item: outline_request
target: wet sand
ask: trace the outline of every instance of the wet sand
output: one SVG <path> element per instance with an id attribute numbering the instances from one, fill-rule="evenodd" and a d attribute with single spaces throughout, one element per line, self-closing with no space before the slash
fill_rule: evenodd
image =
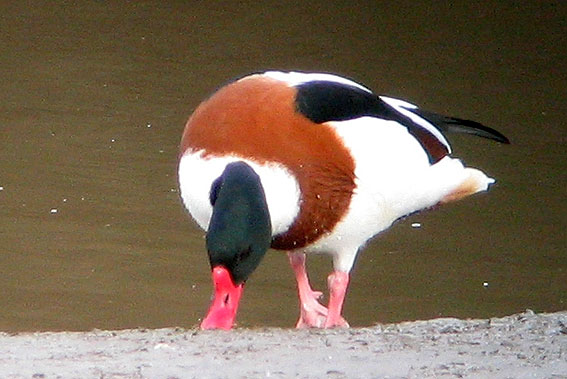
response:
<path id="1" fill-rule="evenodd" d="M 162 329 L 135 329 L 115 331 L 64 332 L 0 334 L 0 376 L 11 378 L 91 377 L 104 378 L 220 378 L 231 377 L 370 378 L 486 377 L 497 378 L 567 378 L 567 312 L 541 314 L 526 312 L 502 318 L 467 320 L 448 318 L 392 324 L 381 324 L 368 328 L 325 330 L 302 330 L 271 328 L 257 329 L 237 329 L 230 332 L 172 328 Z"/>

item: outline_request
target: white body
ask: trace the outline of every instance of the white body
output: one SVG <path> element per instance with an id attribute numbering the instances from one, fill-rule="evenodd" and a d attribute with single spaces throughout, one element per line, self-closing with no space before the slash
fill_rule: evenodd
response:
<path id="1" fill-rule="evenodd" d="M 467 181 L 474 180 L 474 192 L 485 190 L 493 180 L 476 169 L 465 168 L 459 160 L 447 156 L 432 166 L 429 162 L 427 155 L 418 141 L 402 126 L 396 122 L 372 117 L 361 117 L 346 121 L 323 123 L 319 127 L 333 129 L 350 152 L 355 164 L 355 188 L 347 213 L 331 232 L 302 250 L 306 252 L 323 252 L 333 256 L 335 271 L 350 271 L 359 248 L 370 238 L 389 227 L 397 219 L 413 212 L 435 205 L 454 192 Z M 186 151 L 179 162 L 179 177 L 181 196 L 185 205 L 193 217 L 203 229 L 207 230 L 212 211 L 208 195 L 213 181 L 220 176 L 227 164 L 241 159 L 253 168 L 261 179 L 265 192 L 272 223 L 272 233 L 276 235 L 287 230 L 299 213 L 300 195 L 297 182 L 288 169 L 280 164 L 272 163 L 262 165 L 251 160 L 236 156 L 203 158 L 201 151 Z M 342 83 L 354 83 L 358 88 L 368 89 L 346 79 L 327 74 L 273 73 L 266 74 L 293 85 L 311 80 L 336 80 Z M 397 99 L 381 98 L 402 113 L 412 105 Z M 432 129 L 435 136 L 444 144 L 449 145 L 440 132 L 426 120 L 420 119 L 425 128 Z M 420 117 L 412 113 L 412 117 Z"/>

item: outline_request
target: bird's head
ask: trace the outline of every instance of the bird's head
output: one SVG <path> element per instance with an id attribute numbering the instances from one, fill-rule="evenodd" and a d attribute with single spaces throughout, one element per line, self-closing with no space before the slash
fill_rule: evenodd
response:
<path id="1" fill-rule="evenodd" d="M 206 238 L 206 243 L 211 266 L 214 289 L 213 299 L 207 315 L 201 323 L 201 329 L 231 329 L 234 323 L 243 288 L 245 282 L 261 261 L 271 243 L 271 222 L 263 188 L 259 177 L 249 165 L 241 161 L 228 164 L 222 174 L 212 185 L 210 192 L 210 200 L 213 210 Z"/>

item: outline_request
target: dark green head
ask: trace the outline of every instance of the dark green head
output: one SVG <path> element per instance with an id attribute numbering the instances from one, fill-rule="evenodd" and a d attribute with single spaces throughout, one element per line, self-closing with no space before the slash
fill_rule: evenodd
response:
<path id="1" fill-rule="evenodd" d="M 239 161 L 227 165 L 221 176 L 215 180 L 211 187 L 210 194 L 210 200 L 213 210 L 206 238 L 206 243 L 210 261 L 215 289 L 214 299 L 207 316 L 200 326 L 205 329 L 221 328 L 228 329 L 232 327 L 235 317 L 244 282 L 256 268 L 270 246 L 271 240 L 271 222 L 263 188 L 259 177 L 253 169 L 246 163 Z"/>
<path id="2" fill-rule="evenodd" d="M 210 195 L 210 200 L 213 207 L 213 211 L 208 230 L 206 242 L 212 268 L 220 265 L 227 268 L 236 284 L 244 282 L 258 265 L 271 243 L 271 222 L 263 188 L 258 175 L 248 164 L 240 161 L 228 164 L 222 174 L 212 185 Z"/>

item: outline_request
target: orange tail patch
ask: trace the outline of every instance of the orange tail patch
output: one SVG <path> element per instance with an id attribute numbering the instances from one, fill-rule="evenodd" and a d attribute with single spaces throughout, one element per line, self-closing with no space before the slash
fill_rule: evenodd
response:
<path id="1" fill-rule="evenodd" d="M 490 184 L 494 183 L 494 179 L 487 177 L 482 171 L 472 168 L 467 168 L 465 169 L 468 174 L 467 178 L 453 191 L 444 197 L 438 204 L 443 204 L 459 200 L 475 193 L 487 190 Z"/>

